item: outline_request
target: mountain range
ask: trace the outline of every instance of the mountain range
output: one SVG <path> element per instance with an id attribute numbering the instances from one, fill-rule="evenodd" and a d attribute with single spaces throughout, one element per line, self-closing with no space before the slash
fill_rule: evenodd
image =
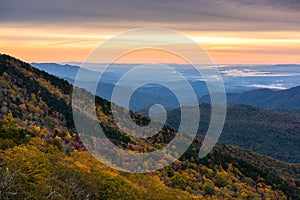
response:
<path id="1" fill-rule="evenodd" d="M 269 110 L 284 111 L 296 114 L 300 114 L 300 86 L 292 87 L 288 89 L 269 89 L 267 88 L 253 89 L 253 87 L 238 85 L 240 86 L 233 86 L 251 78 L 255 81 L 258 79 L 262 80 L 261 75 L 264 74 L 273 74 L 268 72 L 259 72 L 258 69 L 265 71 L 270 70 L 274 70 L 274 76 L 280 78 L 280 73 L 282 73 L 282 67 L 286 68 L 292 72 L 297 69 L 297 65 L 277 65 L 272 68 L 268 66 L 258 66 L 256 69 L 255 66 L 245 69 L 241 66 L 230 66 L 220 69 L 224 82 L 227 93 L 227 104 L 230 105 L 242 104 L 251 105 Z M 139 112 L 143 112 L 144 109 L 148 109 L 152 104 L 161 104 L 169 111 L 180 107 L 179 103 L 173 93 L 164 87 L 153 84 L 149 85 L 149 84 L 134 91 L 134 94 L 131 99 L 129 109 Z M 116 83 L 122 75 L 134 66 L 118 64 L 110 70 L 104 73 L 101 78 L 99 84 L 95 93 L 99 96 L 107 100 L 111 100 L 113 89 L 116 87 L 122 87 L 122 90 L 130 92 L 133 90 L 130 84 L 121 86 Z M 76 75 L 80 67 L 68 64 L 46 63 L 30 63 L 35 67 L 41 70 L 64 79 L 68 81 L 69 83 L 74 84 L 76 77 Z M 199 104 L 204 103 L 210 103 L 210 97 L 205 82 L 193 77 L 190 71 L 184 70 L 177 66 L 178 70 L 190 77 L 189 79 L 190 83 L 198 98 Z M 85 88 L 92 92 L 95 92 L 88 89 L 95 83 L 90 81 L 90 77 L 83 77 L 81 81 L 86 83 Z M 174 85 L 178 88 L 177 93 L 185 94 L 185 90 L 180 82 L 181 81 L 174 81 Z M 228 76 L 227 75 L 234 72 L 244 73 L 245 77 L 241 78 Z M 80 69 L 86 72 L 87 75 L 94 74 L 99 77 L 102 73 L 96 72 L 91 73 L 88 69 Z M 257 79 L 252 73 L 250 77 L 247 77 L 250 72 L 259 74 L 258 75 Z M 180 102 L 184 105 L 189 105 L 188 96 L 185 102 Z M 93 65 L 96 70 L 98 65 L 94 64 Z M 291 76 L 292 81 L 296 78 Z M 217 92 L 211 95 L 218 95 Z M 290 85 L 294 85 L 294 83 L 289 83 Z M 132 82 L 133 85 L 138 83 Z M 260 87 L 264 87 L 263 83 Z M 255 83 L 249 83 L 250 85 Z"/>
<path id="2" fill-rule="evenodd" d="M 73 86 L 65 80 L 39 70 L 22 61 L 7 55 L 0 55 L 0 103 L 1 107 L 0 114 L 0 196 L 4 199 L 44 199 L 48 198 L 57 199 L 260 199 L 300 199 L 300 165 L 288 163 L 235 146 L 218 144 L 209 155 L 202 159 L 197 156 L 204 135 L 199 134 L 185 154 L 173 163 L 157 171 L 144 174 L 130 174 L 111 169 L 100 163 L 86 151 L 74 126 L 71 103 L 71 98 Z M 268 148 L 274 148 L 282 138 L 277 138 L 278 134 L 269 134 L 279 129 L 289 139 L 298 139 L 298 131 L 299 119 L 293 115 L 281 114 L 249 106 L 233 106 L 228 109 L 227 126 L 237 128 L 236 132 L 232 129 L 228 129 L 228 133 L 235 132 L 227 137 L 245 143 L 254 138 L 260 141 L 266 139 Z M 110 141 L 122 148 L 138 152 L 148 152 L 164 146 L 177 134 L 176 130 L 167 125 L 155 136 L 141 140 L 120 131 L 113 119 L 110 102 L 100 97 L 95 97 L 96 109 L 100 124 Z M 132 112 L 132 117 L 137 124 L 144 125 L 151 119 Z M 204 104 L 200 106 L 203 111 L 203 118 L 209 118 L 210 105 Z M 176 121 L 175 110 L 169 113 L 170 120 Z M 250 138 L 242 137 L 244 131 L 250 131 L 244 135 L 252 134 Z M 266 131 L 258 132 L 263 126 L 268 134 L 260 138 Z M 201 120 L 200 133 L 206 129 Z M 81 90 L 83 95 L 92 95 L 87 91 Z M 290 152 L 294 151 L 295 146 L 290 145 Z M 253 126 L 253 130 L 245 129 Z M 275 137 L 274 141 L 268 138 Z"/>
<path id="3" fill-rule="evenodd" d="M 300 117 L 297 115 L 267 110 L 249 105 L 238 104 L 238 105 L 227 106 L 227 113 L 225 122 L 219 141 L 224 144 L 238 146 L 284 161 L 298 163 L 300 162 Z M 198 133 L 205 135 L 209 125 L 211 114 L 211 104 L 204 103 L 199 106 L 200 112 L 200 119 Z M 175 109 L 168 112 L 170 119 L 166 122 L 169 126 L 174 128 L 178 127 L 178 122 L 180 122 L 180 109 Z"/>
<path id="4" fill-rule="evenodd" d="M 244 148 L 288 162 L 300 163 L 300 145 L 299 141 L 300 133 L 300 118 L 292 114 L 297 114 L 300 109 L 300 85 L 289 89 L 281 90 L 262 89 L 252 90 L 241 93 L 227 93 L 227 102 L 229 106 L 227 110 L 227 118 L 220 140 L 223 144 L 237 145 Z M 179 107 L 179 103 L 176 101 L 176 97 L 170 92 L 158 86 L 151 86 L 143 90 L 139 90 L 133 94 L 130 104 L 136 106 L 134 110 L 146 116 L 148 115 L 148 109 L 152 104 L 157 103 L 166 107 L 170 118 L 167 122 L 168 125 L 176 129 L 180 120 L 180 109 L 174 109 L 174 107 Z M 65 65 L 61 65 L 53 63 L 43 64 L 33 64 L 43 70 L 61 77 L 66 75 L 75 77 L 80 67 Z M 110 99 L 114 87 L 122 87 L 122 90 L 131 90 L 125 86 L 114 85 L 112 79 L 116 79 L 116 73 L 109 72 L 101 83 L 97 89 L 96 94 L 105 99 Z M 198 132 L 200 134 L 205 134 L 207 130 L 210 119 L 210 108 L 206 103 L 210 103 L 210 96 L 206 95 L 198 99 L 200 103 L 204 103 L 200 106 L 201 114 L 201 119 Z M 273 111 L 281 111 L 286 113 L 271 112 Z M 74 83 L 74 79 L 68 82 Z M 90 88 L 86 85 L 85 88 Z M 140 110 L 136 109 L 143 108 Z"/>
<path id="5" fill-rule="evenodd" d="M 293 87 L 288 89 L 275 91 L 270 89 L 262 89 L 252 90 L 241 93 L 227 93 L 227 101 L 228 105 L 242 104 L 251 105 L 269 110 L 284 111 L 295 113 L 299 113 L 300 107 L 300 86 L 296 86 L 298 87 Z M 210 97 L 211 96 L 207 95 L 202 97 L 199 101 L 202 103 L 207 102 L 205 103 L 210 103 Z M 218 95 L 217 93 L 212 95 Z"/>

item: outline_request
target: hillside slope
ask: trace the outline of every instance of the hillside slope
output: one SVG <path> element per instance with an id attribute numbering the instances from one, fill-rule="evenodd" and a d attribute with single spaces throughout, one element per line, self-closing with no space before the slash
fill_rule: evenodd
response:
<path id="1" fill-rule="evenodd" d="M 226 144 L 239 146 L 281 160 L 289 162 L 300 163 L 300 117 L 295 115 L 265 110 L 260 108 L 247 105 L 234 105 L 227 108 L 227 114 L 224 127 L 220 138 L 220 142 Z M 205 134 L 208 128 L 210 118 L 211 108 L 210 104 L 200 104 L 201 120 L 200 118 L 198 133 L 201 134 Z M 168 113 L 173 120 L 167 121 L 168 125 L 171 127 L 177 127 L 177 121 L 180 120 L 179 110 L 174 110 Z"/>
<path id="2" fill-rule="evenodd" d="M 273 160 L 262 155 L 254 164 L 252 159 L 248 159 L 253 154 L 237 147 L 227 147 L 219 144 L 205 159 L 198 159 L 199 145 L 203 139 L 199 136 L 188 151 L 176 162 L 156 172 L 144 174 L 137 174 L 121 173 L 104 166 L 96 160 L 84 149 L 76 132 L 72 119 L 72 111 L 70 106 L 72 87 L 65 81 L 33 68 L 26 63 L 6 55 L 0 55 L 0 78 L 1 94 L 0 103 L 1 107 L 0 114 L 0 167 L 0 199 L 22 199 L 26 198 L 37 199 L 174 199 L 251 199 L 265 198 L 272 199 L 300 198 L 299 189 L 299 166 Z M 143 152 L 150 151 L 165 145 L 176 134 L 175 130 L 166 127 L 155 137 L 142 141 L 119 131 L 113 119 L 110 109 L 110 103 L 100 98 L 96 98 L 96 107 L 101 125 L 112 142 L 132 151 Z M 145 124 L 150 120 L 133 113 L 134 120 L 139 124 Z"/>

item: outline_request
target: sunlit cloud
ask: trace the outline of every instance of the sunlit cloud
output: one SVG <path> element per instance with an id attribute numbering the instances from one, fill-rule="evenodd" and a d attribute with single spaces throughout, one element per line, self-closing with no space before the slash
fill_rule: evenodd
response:
<path id="1" fill-rule="evenodd" d="M 274 77 L 291 76 L 295 76 L 295 73 L 274 73 L 263 71 L 256 71 L 247 69 L 245 70 L 231 69 L 229 70 L 222 70 L 222 72 L 221 73 L 227 76 L 238 77 Z"/>
<path id="2" fill-rule="evenodd" d="M 271 89 L 281 89 L 279 90 L 284 89 L 288 89 L 282 85 L 284 84 L 272 84 L 268 85 L 258 84 L 252 84 L 250 85 L 245 85 L 248 87 L 262 88 Z"/>

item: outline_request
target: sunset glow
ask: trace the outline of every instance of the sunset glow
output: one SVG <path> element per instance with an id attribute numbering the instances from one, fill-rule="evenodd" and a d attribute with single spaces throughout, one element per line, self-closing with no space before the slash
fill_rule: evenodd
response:
<path id="1" fill-rule="evenodd" d="M 151 27 L 161 27 L 173 29 L 189 37 L 204 48 L 216 64 L 246 64 L 253 63 L 257 64 L 288 63 L 300 63 L 300 33 L 299 29 L 300 17 L 297 7 L 298 3 L 293 4 L 281 2 L 274 4 L 267 1 L 259 2 L 255 5 L 227 0 L 223 0 L 217 3 L 190 2 L 190 4 L 184 4 L 178 1 L 164 4 L 157 8 L 153 5 L 143 2 L 148 5 L 136 4 L 134 8 L 123 1 L 118 2 L 119 6 L 116 8 L 114 2 L 103 5 L 99 2 L 93 2 L 99 6 L 91 4 L 84 5 L 86 13 L 82 13 L 77 5 L 62 6 L 60 1 L 41 4 L 32 0 L 34 3 L 29 5 L 16 1 L 1 3 L 0 24 L 0 45 L 1 53 L 10 54 L 29 62 L 69 62 L 73 61 L 80 62 L 84 61 L 88 54 L 102 42 L 120 33 L 132 28 Z M 161 56 L 149 57 L 145 54 L 143 58 L 139 57 L 139 62 L 175 62 Z M 122 61 L 131 63 L 138 62 L 137 57 L 132 56 Z M 79 1 L 74 1 L 81 5 Z"/>

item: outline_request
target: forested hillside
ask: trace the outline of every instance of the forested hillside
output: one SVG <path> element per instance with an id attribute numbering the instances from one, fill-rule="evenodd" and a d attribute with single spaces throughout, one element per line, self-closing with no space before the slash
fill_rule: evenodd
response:
<path id="1" fill-rule="evenodd" d="M 300 199 L 300 166 L 279 161 L 236 147 L 217 145 L 211 153 L 203 159 L 197 158 L 202 139 L 201 135 L 197 136 L 193 144 L 185 154 L 176 162 L 158 171 L 144 174 L 134 174 L 115 171 L 103 165 L 89 154 L 84 148 L 76 132 L 72 118 L 71 99 L 72 86 L 65 81 L 33 68 L 26 63 L 6 55 L 0 55 L 0 103 L 1 107 L 0 124 L 0 199 L 7 199 L 165 199 L 285 199 L 289 198 Z M 110 103 L 100 98 L 96 98 L 96 109 L 101 125 L 112 142 L 128 150 L 142 152 L 151 151 L 164 145 L 175 136 L 176 130 L 166 127 L 154 137 L 141 141 L 127 134 L 120 132 L 113 120 L 110 108 Z M 150 120 L 132 112 L 132 118 L 139 124 L 145 124 Z"/>
<path id="2" fill-rule="evenodd" d="M 271 156 L 274 158 L 287 162 L 300 163 L 300 117 L 296 115 L 266 110 L 256 107 L 248 105 L 234 105 L 227 107 L 227 114 L 225 124 L 220 138 L 220 142 L 226 144 L 239 146 L 265 155 Z M 201 119 L 200 118 L 198 133 L 204 135 L 207 131 L 210 119 L 211 108 L 210 104 L 203 103 L 203 104 L 199 106 Z M 180 111 L 177 109 L 169 112 L 172 120 L 168 121 L 168 125 L 171 127 L 177 127 L 177 121 L 180 120 Z"/>

